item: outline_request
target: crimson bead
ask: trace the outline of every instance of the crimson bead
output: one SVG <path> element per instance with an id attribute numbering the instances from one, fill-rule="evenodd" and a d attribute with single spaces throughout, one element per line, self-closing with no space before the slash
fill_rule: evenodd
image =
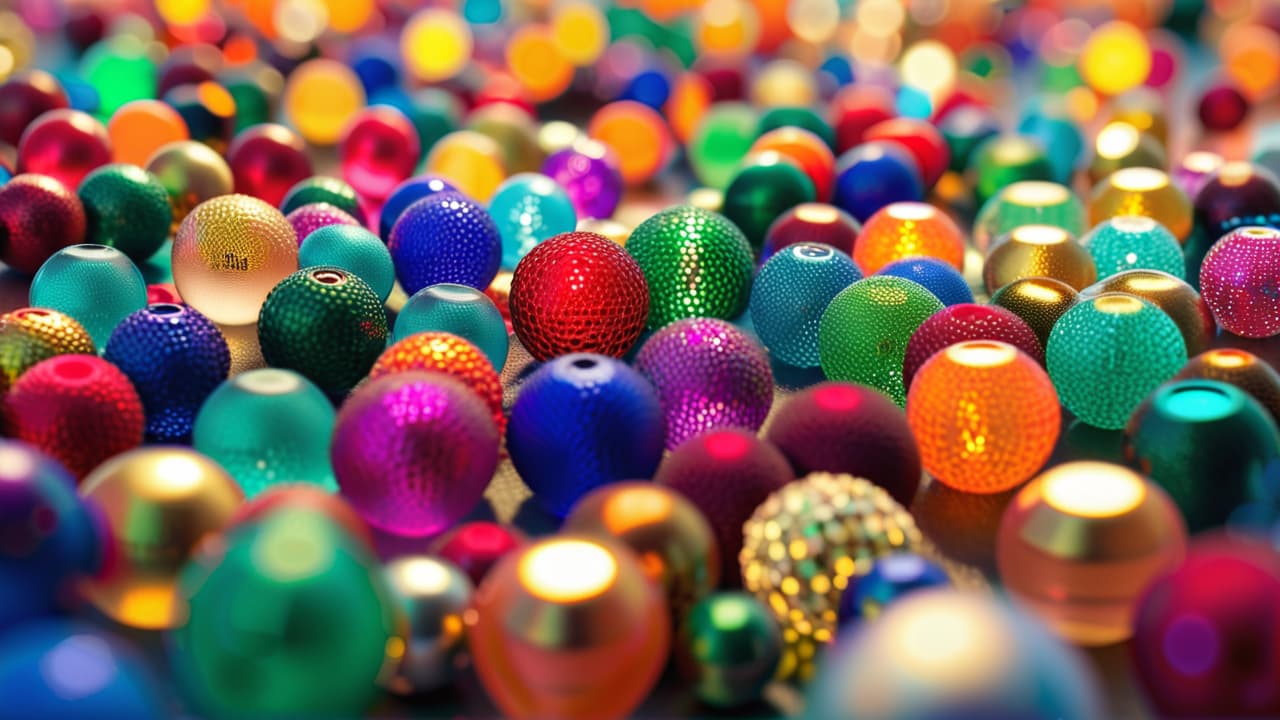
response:
<path id="1" fill-rule="evenodd" d="M 16 146 L 23 132 L 31 122 L 47 111 L 69 107 L 68 97 L 59 82 L 53 75 L 38 69 L 28 69 L 13 73 L 0 87 L 0 142 Z"/>
<path id="2" fill-rule="evenodd" d="M 306 144 L 294 131 L 281 125 L 266 123 L 248 128 L 235 136 L 227 150 L 226 157 L 233 174 L 235 193 L 254 196 L 277 208 L 291 188 L 297 183 L 313 175 L 311 160 L 306 151 Z"/>
<path id="3" fill-rule="evenodd" d="M 0 259 L 19 272 L 34 274 L 47 259 L 62 248 L 82 242 L 86 229 L 86 219 L 81 200 L 58 181 L 45 175 L 25 174 L 14 177 L 0 188 L 0 243 Z"/>
<path id="4" fill-rule="evenodd" d="M 380 204 L 387 199 L 399 183 L 413 174 L 421 152 L 418 131 L 403 113 L 391 106 L 372 106 L 360 111 L 351 122 L 340 143 L 339 152 L 343 178 L 365 199 Z"/>
<path id="5" fill-rule="evenodd" d="M 37 173 L 51 176 L 73 191 L 78 187 L 82 179 L 96 168 L 111 162 L 112 157 L 110 140 L 106 129 L 101 122 L 84 112 L 68 109 L 56 109 L 43 114 L 28 126 L 21 136 L 18 146 L 18 171 L 25 173 Z"/>
<path id="6" fill-rule="evenodd" d="M 485 521 L 475 521 L 461 524 L 432 543 L 429 554 L 451 562 L 468 575 L 474 585 L 478 587 L 494 565 L 511 551 L 525 544 L 528 540 L 521 531 L 513 527 Z"/>
<path id="7" fill-rule="evenodd" d="M 1023 319 L 1011 311 L 999 306 L 964 303 L 945 308 L 924 321 L 916 330 L 908 341 L 903 370 L 904 383 L 908 389 L 917 370 L 936 353 L 953 344 L 971 340 L 995 340 L 1011 344 L 1043 366 L 1045 361 L 1043 348 L 1034 331 Z"/>

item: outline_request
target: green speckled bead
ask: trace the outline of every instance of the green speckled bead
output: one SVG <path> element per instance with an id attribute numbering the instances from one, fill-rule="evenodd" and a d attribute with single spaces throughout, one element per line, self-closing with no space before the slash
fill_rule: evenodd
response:
<path id="1" fill-rule="evenodd" d="M 760 154 L 741 168 L 724 192 L 721 212 L 743 231 L 755 254 L 759 256 L 768 229 L 779 216 L 797 205 L 815 201 L 816 195 L 813 183 L 803 171 L 788 159 L 775 152 L 766 152 Z"/>
<path id="2" fill-rule="evenodd" d="M 268 295 L 262 307 L 258 324 L 258 336 L 263 356 L 268 365 L 295 370 L 313 382 L 332 398 L 341 399 L 365 376 L 386 346 L 388 328 L 382 302 L 368 284 L 354 274 L 340 268 L 328 266 L 299 270 L 281 281 Z"/>
<path id="3" fill-rule="evenodd" d="M 639 225 L 629 237 L 626 248 L 642 269 L 650 292 L 649 329 L 657 329 L 679 319 L 698 317 L 733 319 L 742 313 L 748 303 L 754 266 L 751 248 L 742 232 L 723 215 L 691 206 L 677 206 L 657 213 Z"/>
<path id="4" fill-rule="evenodd" d="M 688 615 L 681 634 L 684 655 L 696 694 L 702 701 L 717 707 L 735 707 L 758 700 L 765 685 L 773 678 L 782 657 L 782 639 L 779 627 L 769 610 L 752 595 L 742 592 L 723 592 L 709 596 L 695 605 Z"/>
<path id="5" fill-rule="evenodd" d="M 153 174 L 135 165 L 119 163 L 99 167 L 86 176 L 77 191 L 86 215 L 86 242 L 117 248 L 135 262 L 146 260 L 158 250 L 168 237 L 173 218 L 173 212 L 166 189 Z"/>
<path id="6" fill-rule="evenodd" d="M 1125 215 L 1111 218 L 1101 223 L 1081 238 L 1080 242 L 1094 258 L 1099 280 L 1130 270 L 1140 269 L 1161 271 L 1185 280 L 1185 260 L 1178 240 L 1170 231 L 1149 217 Z"/>
<path id="7" fill-rule="evenodd" d="M 339 179 L 323 176 L 314 176 L 300 181 L 291 187 L 281 202 L 280 211 L 286 215 L 304 205 L 321 202 L 330 204 L 350 215 L 363 225 L 366 221 L 355 190 L 347 183 Z"/>
<path id="8" fill-rule="evenodd" d="M 834 297 L 821 318 L 819 329 L 819 353 L 822 369 L 828 379 L 860 383 L 880 390 L 901 406 L 905 405 L 906 393 L 903 376 L 903 366 L 907 343 L 920 324 L 944 307 L 936 297 L 921 285 L 903 278 L 879 275 L 857 281 Z"/>
<path id="9" fill-rule="evenodd" d="M 1052 180 L 1053 172 L 1046 150 L 1039 143 L 1028 137 L 1020 135 L 1001 135 L 992 138 L 978 147 L 971 156 L 970 169 L 975 175 L 974 195 L 976 203 L 984 203 L 1005 187 L 1016 182 L 1030 180 Z"/>

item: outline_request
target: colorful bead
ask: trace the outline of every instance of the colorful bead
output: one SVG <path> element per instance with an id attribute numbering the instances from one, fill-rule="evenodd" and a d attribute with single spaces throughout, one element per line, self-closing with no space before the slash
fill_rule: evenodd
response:
<path id="1" fill-rule="evenodd" d="M 937 353 L 956 343 L 979 340 L 997 341 L 1011 345 L 1038 363 L 1044 365 L 1043 346 L 1030 326 L 1015 313 L 1001 306 L 964 303 L 945 308 L 924 321 L 911 336 L 907 346 L 903 368 L 904 382 L 909 389 L 914 377 L 920 368 Z"/>
<path id="2" fill-rule="evenodd" d="M 1228 331 L 1244 337 L 1269 337 L 1280 333 L 1280 301 L 1274 295 L 1274 288 L 1280 275 L 1280 259 L 1275 255 L 1280 246 L 1280 231 L 1262 227 L 1247 227 L 1229 233 L 1216 242 L 1205 257 L 1200 272 L 1200 284 L 1205 301 L 1219 325 Z"/>
<path id="3" fill-rule="evenodd" d="M 82 242 L 86 231 L 86 219 L 83 206 L 78 197 L 55 179 L 44 175 L 24 174 L 15 176 L 0 187 L 0 225 L 6 238 L 0 260 L 21 273 L 34 274 L 48 258 L 62 248 Z"/>
<path id="4" fill-rule="evenodd" d="M 716 707 L 738 707 L 758 700 L 765 686 L 775 675 L 782 656 L 782 638 L 777 623 L 764 605 L 749 594 L 738 592 L 722 592 L 708 596 L 691 609 L 680 638 L 685 652 L 690 656 L 694 690 L 700 700 Z"/>
<path id="5" fill-rule="evenodd" d="M 882 142 L 862 144 L 839 156 L 835 170 L 836 182 L 832 202 L 861 222 L 865 221 L 882 208 L 895 202 L 918 202 L 924 200 L 924 186 L 913 158 L 897 144 Z"/>
<path id="6" fill-rule="evenodd" d="M 128 315 L 143 308 L 147 301 L 146 283 L 135 265 L 121 251 L 102 245 L 74 245 L 58 252 L 43 264 L 32 280 L 29 298 L 30 305 L 60 311 L 76 319 L 89 333 L 98 347 L 104 347 L 114 328 Z"/>
<path id="7" fill-rule="evenodd" d="M 405 695 L 428 692 L 446 685 L 454 679 L 457 658 L 465 647 L 465 636 L 459 629 L 463 615 L 469 607 L 474 589 L 471 580 L 457 567 L 443 559 L 422 555 L 410 555 L 393 559 L 384 566 L 383 571 L 395 603 L 407 621 L 405 653 L 398 665 L 395 677 L 385 682 L 394 693 Z"/>
<path id="8" fill-rule="evenodd" d="M 78 187 L 82 179 L 97 167 L 111 162 L 110 138 L 101 122 L 80 110 L 56 109 L 42 114 L 27 127 L 18 143 L 18 172 L 48 175 L 72 190 Z"/>
<path id="9" fill-rule="evenodd" d="M 991 297 L 991 304 L 1009 310 L 1026 322 L 1032 328 L 1042 348 L 1047 346 L 1051 332 L 1058 319 L 1077 303 L 1079 293 L 1072 287 L 1058 280 L 1045 277 L 1031 277 L 1014 281 L 997 290 Z"/>
<path id="10" fill-rule="evenodd" d="M 1121 292 L 1139 297 L 1152 303 L 1172 319 L 1182 334 L 1189 355 L 1199 353 L 1209 347 L 1215 337 L 1217 330 L 1213 317 L 1203 298 L 1186 282 L 1172 275 L 1155 270 L 1128 270 L 1103 279 L 1083 290 L 1078 296 L 1083 299 L 1108 292 Z"/>
<path id="11" fill-rule="evenodd" d="M 274 124 L 262 124 L 250 128 L 237 134 L 226 151 L 226 160 L 233 173 L 235 192 L 258 198 L 273 206 L 279 206 L 290 189 L 299 182 L 313 175 L 313 169 L 303 139 L 285 126 Z"/>
<path id="12" fill-rule="evenodd" d="M 488 357 L 494 368 L 504 368 L 509 349 L 509 338 L 502 314 L 491 299 L 480 291 L 466 286 L 444 283 L 425 288 L 412 296 L 397 315 L 393 335 L 393 343 L 417 333 L 431 331 L 453 334 L 472 343 Z"/>
<path id="13" fill-rule="evenodd" d="M 1133 167 L 1116 171 L 1098 183 L 1094 188 L 1088 204 L 1090 225 L 1096 225 L 1112 217 L 1123 215 L 1136 215 L 1149 217 L 1164 226 L 1182 243 L 1186 242 L 1192 231 L 1192 205 L 1186 194 L 1162 171 L 1147 167 Z"/>
<path id="14" fill-rule="evenodd" d="M 322 202 L 316 202 L 300 206 L 287 214 L 286 218 L 293 227 L 300 246 L 312 232 L 322 228 L 335 225 L 359 228 L 360 224 L 355 218 L 335 206 Z"/>
<path id="15" fill-rule="evenodd" d="M 1101 279 L 1127 270 L 1138 269 L 1158 270 L 1181 278 L 1185 271 L 1183 254 L 1176 237 L 1157 222 L 1149 218 L 1137 216 L 1119 216 L 1103 222 L 1081 238 L 1080 242 L 1093 257 Z"/>
<path id="16" fill-rule="evenodd" d="M 234 188 L 234 179 L 231 169 L 221 155 L 202 143 L 191 141 L 177 141 L 160 147 L 148 160 L 145 169 L 154 175 L 166 189 L 173 212 L 172 230 L 177 230 L 180 224 L 196 206 L 208 200 L 232 193 Z"/>
<path id="17" fill-rule="evenodd" d="M 909 257 L 885 264 L 876 274 L 905 278 L 926 288 L 946 306 L 973 302 L 973 294 L 964 278 L 956 268 L 940 259 L 928 257 Z"/>
<path id="18" fill-rule="evenodd" d="M 489 202 L 489 211 L 502 237 L 502 268 L 515 269 L 517 263 L 539 244 L 555 236 L 573 231 L 577 221 L 574 206 L 568 194 L 548 176 L 534 173 L 521 173 L 510 177 L 500 185 Z"/>
<path id="19" fill-rule="evenodd" d="M 850 257 L 854 253 L 856 241 L 861 230 L 861 225 L 847 213 L 836 207 L 821 203 L 803 203 L 780 215 L 770 226 L 766 233 L 760 259 L 760 265 L 767 263 L 776 253 L 792 245 L 818 243 L 828 245 Z"/>
<path id="20" fill-rule="evenodd" d="M 280 211 L 286 215 L 303 206 L 314 203 L 326 203 L 335 207 L 354 218 L 363 225 L 365 221 L 365 216 L 354 188 L 342 180 L 324 176 L 313 176 L 300 181 L 290 188 L 280 203 Z"/>
<path id="21" fill-rule="evenodd" d="M 86 219 L 86 242 L 115 247 L 138 263 L 153 255 L 168 239 L 173 220 L 173 214 L 165 188 L 152 174 L 136 166 L 127 164 L 108 164 L 95 170 L 85 177 L 77 192 L 83 206 Z"/>
<path id="22" fill-rule="evenodd" d="M 1232 385 L 1246 392 L 1262 405 L 1280 425 L 1280 376 L 1273 367 L 1252 353 L 1234 348 L 1222 348 L 1203 352 L 1191 358 L 1173 380 L 1201 379 L 1218 381 Z"/>
<path id="23" fill-rule="evenodd" d="M 394 224 L 388 244 L 396 269 L 397 278 L 406 292 L 412 294 L 431 284 L 450 282 L 482 289 L 488 286 L 499 269 L 502 252 L 502 242 L 498 227 L 483 206 L 459 192 L 437 192 L 411 204 Z"/>
<path id="24" fill-rule="evenodd" d="M 0 393 L 6 392 L 15 380 L 40 361 L 62 354 L 96 354 L 96 348 L 92 338 L 79 322 L 67 315 L 51 309 L 29 307 L 11 311 L 0 316 Z"/>
<path id="25" fill-rule="evenodd" d="M 887 205 L 865 221 L 854 249 L 853 259 L 865 273 L 874 274 L 890 263 L 906 258 L 920 256 L 933 257 L 943 260 L 958 270 L 963 268 L 965 245 L 963 232 L 947 214 L 928 204 L 916 202 L 900 202 Z"/>
<path id="26" fill-rule="evenodd" d="M 393 227 L 407 208 L 419 200 L 436 193 L 448 191 L 456 192 L 457 188 L 441 177 L 430 175 L 420 175 L 403 181 L 393 189 L 380 210 L 378 227 L 380 236 L 384 243 L 389 241 Z"/>
<path id="27" fill-rule="evenodd" d="M 463 523 L 436 539 L 430 547 L 431 554 L 451 562 L 468 575 L 474 585 L 478 586 L 501 559 L 527 542 L 524 533 L 513 527 L 485 521 Z"/>
<path id="28" fill-rule="evenodd" d="M 790 245 L 775 255 L 762 267 L 753 284 L 749 308 L 753 327 L 772 357 L 797 367 L 815 367 L 819 366 L 818 333 L 822 313 L 831 299 L 862 276 L 856 265 L 846 254 L 827 245 L 805 243 Z"/>
<path id="29" fill-rule="evenodd" d="M 464 338 L 444 332 L 429 331 L 412 334 L 394 343 L 383 352 L 369 372 L 369 380 L 375 380 L 385 376 L 411 371 L 437 372 L 454 376 L 475 393 L 489 409 L 496 427 L 501 433 L 507 424 L 503 409 L 503 389 L 499 376 L 494 367 L 477 347 Z"/>
<path id="30" fill-rule="evenodd" d="M 339 224 L 333 224 L 318 228 L 307 234 L 300 245 L 298 253 L 299 268 L 303 269 L 321 266 L 334 266 L 352 273 L 367 283 L 374 292 L 384 302 L 391 292 L 395 283 L 394 265 L 388 250 L 378 237 L 364 228 Z"/>
<path id="31" fill-rule="evenodd" d="M 1085 206 L 1066 186 L 1044 181 L 1020 181 L 1007 186 L 983 205 L 974 222 L 973 231 L 973 243 L 981 251 L 987 252 L 997 239 L 1023 225 L 1045 225 L 1061 228 L 1074 237 L 1078 237 L 1088 230 Z"/>
<path id="32" fill-rule="evenodd" d="M 1016 228 L 998 241 L 989 252 L 983 267 L 984 284 L 989 293 L 993 293 L 1011 282 L 1028 277 L 1048 277 L 1059 280 L 1077 290 L 1081 290 L 1097 280 L 1097 271 L 1093 256 L 1063 229 L 1044 225 L 1026 225 Z"/>
<path id="33" fill-rule="evenodd" d="M 339 156 L 343 177 L 360 196 L 378 205 L 388 197 L 397 185 L 412 175 L 421 154 L 419 133 L 406 115 L 393 107 L 374 105 L 365 108 L 356 113 L 344 131 L 339 146 Z"/>
<path id="34" fill-rule="evenodd" d="M 578 216 L 584 218 L 608 218 L 612 216 L 621 198 L 624 187 L 617 160 L 610 149 L 602 143 L 592 140 L 582 140 L 549 155 L 542 165 L 539 172 L 549 177 L 567 193 Z"/>
<path id="35" fill-rule="evenodd" d="M 721 212 L 743 232 L 756 254 L 760 253 L 768 228 L 784 212 L 802 203 L 812 202 L 817 199 L 812 181 L 792 160 L 776 151 L 767 151 L 748 159 L 735 175 L 724 191 Z"/>

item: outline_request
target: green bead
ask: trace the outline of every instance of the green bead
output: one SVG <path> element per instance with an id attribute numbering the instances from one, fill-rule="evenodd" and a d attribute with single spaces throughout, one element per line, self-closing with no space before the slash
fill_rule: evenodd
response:
<path id="1" fill-rule="evenodd" d="M 244 372 L 222 383 L 204 402 L 196 418 L 193 433 L 193 448 L 215 461 L 234 477 L 249 499 L 280 483 L 309 483 L 336 492 L 337 488 L 330 464 L 330 444 L 335 418 L 334 408 L 324 394 L 306 378 L 291 370 L 264 368 Z"/>
<path id="2" fill-rule="evenodd" d="M 866 278 L 854 283 L 834 297 L 822 316 L 819 327 L 819 353 L 821 366 L 827 379 L 856 382 L 880 390 L 901 406 L 905 406 L 906 392 L 903 377 L 903 365 L 908 341 L 920 324 L 944 307 L 936 297 L 921 285 L 903 278 L 879 275 Z"/>
<path id="3" fill-rule="evenodd" d="M 760 157 L 757 162 L 745 166 L 737 174 L 724 192 L 721 212 L 742 230 L 758 258 L 768 229 L 779 216 L 795 206 L 816 200 L 814 185 L 807 175 L 792 162 L 771 153 Z"/>
<path id="4" fill-rule="evenodd" d="M 1046 350 L 1047 370 L 1063 405 L 1085 423 L 1104 429 L 1124 428 L 1134 410 L 1151 391 L 1174 376 L 1186 362 L 1187 356 L 1182 334 L 1172 319 L 1152 303 L 1126 293 L 1104 293 L 1078 303 L 1059 318 L 1050 335 Z"/>
<path id="5" fill-rule="evenodd" d="M 1028 180 L 1053 180 L 1053 170 L 1045 149 L 1033 139 L 1019 135 L 1000 135 L 987 140 L 975 150 L 971 158 L 970 166 L 976 177 L 974 190 L 976 203 L 981 204 L 1012 183 Z"/>
<path id="6" fill-rule="evenodd" d="M 137 267 L 120 250 L 102 245 L 85 244 L 67 247 L 54 254 L 40 268 L 32 280 L 29 295 L 29 306 L 57 310 L 77 320 L 92 337 L 97 348 L 105 348 L 112 331 L 124 318 L 147 305 L 147 288 L 143 277 Z"/>
<path id="7" fill-rule="evenodd" d="M 282 200 L 280 207 L 281 212 L 286 215 L 304 205 L 323 202 L 334 206 L 353 217 L 363 224 L 365 217 L 356 192 L 349 184 L 340 179 L 324 176 L 314 176 L 300 181 L 291 187 Z"/>
<path id="8" fill-rule="evenodd" d="M 376 293 L 355 274 L 340 268 L 330 266 L 299 270 L 281 281 L 268 295 L 262 306 L 258 323 L 258 335 L 263 357 L 269 365 L 295 370 L 308 378 L 334 399 L 341 399 L 366 375 L 386 345 L 388 330 L 384 308 Z"/>
<path id="9" fill-rule="evenodd" d="M 456 96 L 440 88 L 424 88 L 413 93 L 411 97 L 407 114 L 419 133 L 421 154 L 424 159 L 432 146 L 441 138 L 459 129 L 463 110 Z"/>
<path id="10" fill-rule="evenodd" d="M 1080 242 L 1093 256 L 1100 280 L 1128 270 L 1143 269 L 1163 271 L 1182 280 L 1185 275 L 1185 260 L 1176 237 L 1167 229 L 1151 218 L 1140 216 L 1117 216 L 1101 223 L 1082 238 Z"/>
<path id="11" fill-rule="evenodd" d="M 246 69 L 227 72 L 220 75 L 218 80 L 232 97 L 235 103 L 235 133 L 252 126 L 272 122 L 272 108 L 282 92 L 285 80 L 276 69 L 264 64 L 254 61 Z"/>
<path id="12" fill-rule="evenodd" d="M 1172 496 L 1192 533 L 1225 524 L 1232 513 L 1244 503 L 1269 501 L 1271 494 L 1264 485 L 1265 470 L 1280 454 L 1280 437 L 1273 419 L 1257 401 L 1235 386 L 1211 380 L 1186 380 L 1163 385 L 1135 412 L 1126 429 L 1125 450 L 1128 459 Z"/>
<path id="13" fill-rule="evenodd" d="M 821 139 L 834 151 L 836 141 L 835 132 L 829 123 L 813 109 L 805 107 L 791 107 L 785 106 L 768 109 L 761 117 L 759 123 L 758 133 L 762 135 L 769 131 L 783 127 L 797 127 L 813 133 Z"/>
<path id="14" fill-rule="evenodd" d="M 758 700 L 763 689 L 774 676 L 782 656 L 782 639 L 778 624 L 767 609 L 751 594 L 740 592 L 721 592 L 705 598 L 691 609 L 681 633 L 682 644 L 694 679 L 694 689 L 700 700 L 717 707 L 735 707 Z"/>
<path id="15" fill-rule="evenodd" d="M 179 586 L 189 602 L 189 620 L 170 634 L 170 658 L 178 684 L 203 717 L 360 717 L 379 696 L 379 675 L 403 650 L 403 639 L 397 636 L 398 619 L 391 595 L 373 554 L 320 509 L 283 506 L 259 520 L 237 526 L 215 543 L 205 543 L 183 570 Z"/>
<path id="16" fill-rule="evenodd" d="M 1003 237 L 1016 228 L 1025 225 L 1044 225 L 1061 228 L 1077 239 L 1087 228 L 1087 212 L 1081 200 L 1066 186 L 1049 181 L 1031 180 L 1012 183 L 1002 189 L 982 206 L 975 219 L 973 229 L 974 245 L 981 250 L 989 249 L 996 239 Z"/>
<path id="17" fill-rule="evenodd" d="M 149 55 L 148 45 L 138 38 L 123 34 L 118 34 L 99 42 L 90 48 L 81 59 L 79 67 L 80 75 L 98 92 L 99 102 L 96 112 L 102 118 L 110 118 L 118 108 L 131 101 L 155 97 L 156 88 L 157 66 Z"/>
<path id="18" fill-rule="evenodd" d="M 687 148 L 690 165 L 699 182 L 711 188 L 722 190 L 727 187 L 759 134 L 759 120 L 755 110 L 745 103 L 717 103 L 710 108 L 696 126 Z"/>
<path id="19" fill-rule="evenodd" d="M 650 294 L 649 329 L 657 329 L 679 319 L 695 317 L 733 319 L 742 313 L 748 303 L 754 268 L 751 248 L 742 232 L 721 214 L 690 206 L 676 206 L 653 215 L 638 226 L 628 239 L 626 247 L 644 273 Z"/>
<path id="20" fill-rule="evenodd" d="M 306 268 L 324 266 L 335 266 L 353 273 L 368 284 L 383 303 L 392 291 L 395 281 L 394 264 L 389 251 L 380 238 L 364 228 L 344 225 L 329 225 L 311 232 L 304 240 L 299 249 L 299 268 Z"/>
<path id="21" fill-rule="evenodd" d="M 145 261 L 161 247 L 169 236 L 173 215 L 167 191 L 155 176 L 140 167 L 129 164 L 110 164 L 97 168 L 85 177 L 77 191 L 86 213 L 86 241 L 116 248 L 136 262 Z"/>
<path id="22" fill-rule="evenodd" d="M 449 283 L 441 283 L 424 288 L 410 297 L 396 317 L 393 332 L 393 343 L 420 332 L 447 332 L 469 341 L 485 354 L 497 370 L 501 371 L 505 365 L 509 350 L 509 335 L 501 312 L 489 297 L 475 288 Z"/>

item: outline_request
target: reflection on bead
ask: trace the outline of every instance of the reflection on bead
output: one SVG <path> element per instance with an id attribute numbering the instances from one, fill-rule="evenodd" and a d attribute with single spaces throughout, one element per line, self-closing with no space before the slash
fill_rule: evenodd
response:
<path id="1" fill-rule="evenodd" d="M 971 290 L 961 273 L 951 265 L 939 259 L 928 257 L 909 257 L 886 264 L 877 274 L 899 277 L 915 282 L 928 290 L 946 306 L 973 302 L 974 298 Z"/>
<path id="2" fill-rule="evenodd" d="M 1271 365 L 1249 352 L 1233 348 L 1207 350 L 1191 358 L 1173 379 L 1201 379 L 1214 380 L 1234 385 L 1249 394 L 1263 406 L 1280 425 L 1280 376 Z"/>
<path id="3" fill-rule="evenodd" d="M 91 336 L 76 320 L 60 312 L 45 308 L 22 308 L 0 315 L 0 394 L 7 391 L 14 381 L 38 362 L 60 354 L 96 354 L 96 348 Z"/>
<path id="4" fill-rule="evenodd" d="M 540 243 L 561 234 L 575 230 L 577 219 L 574 206 L 568 194 L 552 178 L 536 173 L 521 173 L 510 177 L 500 185 L 489 202 L 489 210 L 502 238 L 502 268 L 514 269 L 519 261 Z"/>
<path id="5" fill-rule="evenodd" d="M 847 213 L 837 207 L 821 203 L 804 203 L 785 212 L 775 220 L 766 233 L 760 259 L 762 265 L 778 252 L 792 245 L 804 243 L 818 243 L 828 245 L 848 255 L 853 255 L 856 240 L 861 229 L 860 224 Z"/>
<path id="6" fill-rule="evenodd" d="M 1115 171 L 1095 185 L 1088 203 L 1090 225 L 1096 225 L 1112 217 L 1129 215 L 1146 216 L 1156 221 L 1173 233 L 1180 243 L 1185 243 L 1191 234 L 1193 218 L 1191 202 L 1187 196 L 1163 171 L 1149 167 L 1133 167 Z"/>
<path id="7" fill-rule="evenodd" d="M 923 556 L 907 552 L 899 552 L 879 558 L 874 561 L 868 573 L 852 580 L 841 596 L 837 618 L 839 631 L 855 627 L 861 621 L 875 621 L 881 614 L 902 597 L 920 590 L 949 586 L 951 581 L 945 570 Z"/>
<path id="8" fill-rule="evenodd" d="M 1080 242 L 1093 256 L 1100 278 L 1106 278 L 1127 270 L 1144 269 L 1161 271 L 1182 279 L 1185 273 L 1185 264 L 1182 251 L 1175 236 L 1157 222 L 1147 217 L 1135 216 L 1118 216 L 1103 222 L 1081 237 Z"/>
<path id="9" fill-rule="evenodd" d="M 885 207 L 866 220 L 855 246 L 853 257 L 863 271 L 869 274 L 877 273 L 886 265 L 898 260 L 915 256 L 935 257 L 946 262 L 958 270 L 963 268 L 964 234 L 949 216 L 931 205 L 918 202 L 896 202 Z"/>
<path id="10" fill-rule="evenodd" d="M 717 707 L 731 708 L 758 700 L 765 686 L 775 676 L 782 653 L 782 637 L 777 624 L 767 608 L 751 595 L 739 592 L 721 592 L 709 596 L 693 607 L 680 637 L 682 645 L 680 657 L 687 659 L 688 668 L 698 699 Z"/>
<path id="11" fill-rule="evenodd" d="M 1046 347 L 1052 330 L 1058 319 L 1077 303 L 1078 294 L 1075 289 L 1058 280 L 1044 277 L 1033 277 L 1017 280 L 1004 286 L 992 295 L 990 304 L 1010 310 L 1024 320 L 1036 334 L 1042 347 Z"/>
<path id="12" fill-rule="evenodd" d="M 478 348 L 466 339 L 446 332 L 425 331 L 412 334 L 394 343 L 379 356 L 369 372 L 370 380 L 408 371 L 439 372 L 454 376 L 473 391 L 488 406 L 497 429 L 501 432 L 506 426 L 502 403 L 502 384 L 495 368 Z"/>
<path id="13" fill-rule="evenodd" d="M 1079 198 L 1066 186 L 1044 181 L 1022 181 L 1009 185 L 983 205 L 975 220 L 973 230 L 973 241 L 978 250 L 988 251 L 996 240 L 1022 225 L 1044 225 L 1061 228 L 1074 237 L 1079 237 L 1087 229 L 1085 208 Z"/>
<path id="14" fill-rule="evenodd" d="M 1154 304 L 1174 321 L 1182 334 L 1189 356 L 1201 352 L 1209 346 L 1216 332 L 1216 326 L 1208 307 L 1200 295 L 1186 282 L 1172 275 L 1156 270 L 1127 270 L 1103 279 L 1083 290 L 1078 296 L 1082 299 L 1109 292 L 1119 292 L 1137 296 Z"/>
<path id="15" fill-rule="evenodd" d="M 21 273 L 34 274 L 48 258 L 62 248 L 82 242 L 86 231 L 86 216 L 82 204 L 76 195 L 51 177 L 31 174 L 16 175 L 0 186 L 0 230 L 7 238 L 0 252 L 0 260 Z"/>
<path id="16" fill-rule="evenodd" d="M 751 291 L 750 310 L 753 327 L 772 357 L 797 367 L 815 367 L 819 366 L 818 331 L 822 314 L 831 299 L 862 276 L 856 265 L 845 253 L 827 245 L 804 243 L 791 245 L 764 264 L 757 276 Z"/>
<path id="17" fill-rule="evenodd" d="M 984 283 L 988 292 L 993 293 L 1011 282 L 1028 277 L 1048 277 L 1059 280 L 1079 291 L 1095 281 L 1097 273 L 1093 256 L 1064 230 L 1052 226 L 1027 225 L 1016 228 L 1005 238 L 997 242 L 987 256 L 983 271 Z"/>
<path id="18" fill-rule="evenodd" d="M 386 682 L 392 691 L 404 695 L 428 692 L 447 684 L 454 679 L 459 654 L 465 646 L 463 615 L 470 603 L 474 588 L 469 578 L 459 569 L 447 561 L 424 555 L 411 555 L 397 558 L 387 563 L 383 570 L 393 601 L 407 619 L 406 646 L 393 678 Z"/>
<path id="19" fill-rule="evenodd" d="M 1040 364 L 1044 363 L 1043 347 L 1031 327 L 1013 312 L 997 305 L 958 304 L 944 309 L 924 321 L 912 335 L 908 343 L 904 360 L 904 382 L 909 389 L 918 370 L 937 353 L 956 343 L 972 340 L 991 340 L 1010 344 Z"/>
<path id="20" fill-rule="evenodd" d="M 1258 338 L 1280 334 L 1280 299 L 1276 298 L 1274 290 L 1280 273 L 1280 231 L 1262 227 L 1247 227 L 1229 233 L 1216 242 L 1205 257 L 1200 273 L 1200 283 L 1205 301 L 1220 326 L 1236 335 Z"/>
<path id="21" fill-rule="evenodd" d="M 502 249 L 502 242 L 498 229 L 489 213 L 477 202 L 458 192 L 438 192 L 411 204 L 396 222 L 389 237 L 388 246 L 395 264 L 397 277 L 406 292 L 413 294 L 427 286 L 443 282 L 451 282 L 481 289 L 488 286 L 499 269 Z"/>
<path id="22" fill-rule="evenodd" d="M 319 228 L 307 235 L 299 248 L 299 267 L 303 269 L 321 266 L 335 266 L 354 274 L 367 283 L 374 292 L 384 303 L 392 291 L 395 281 L 394 264 L 384 243 L 374 234 L 363 228 L 338 224 Z"/>
<path id="23" fill-rule="evenodd" d="M 104 348 L 114 328 L 129 314 L 144 307 L 146 303 L 146 283 L 136 267 L 120 250 L 102 245 L 75 245 L 60 251 L 45 262 L 32 280 L 29 299 L 32 306 L 54 309 L 73 317 L 91 334 L 97 346 Z"/>

